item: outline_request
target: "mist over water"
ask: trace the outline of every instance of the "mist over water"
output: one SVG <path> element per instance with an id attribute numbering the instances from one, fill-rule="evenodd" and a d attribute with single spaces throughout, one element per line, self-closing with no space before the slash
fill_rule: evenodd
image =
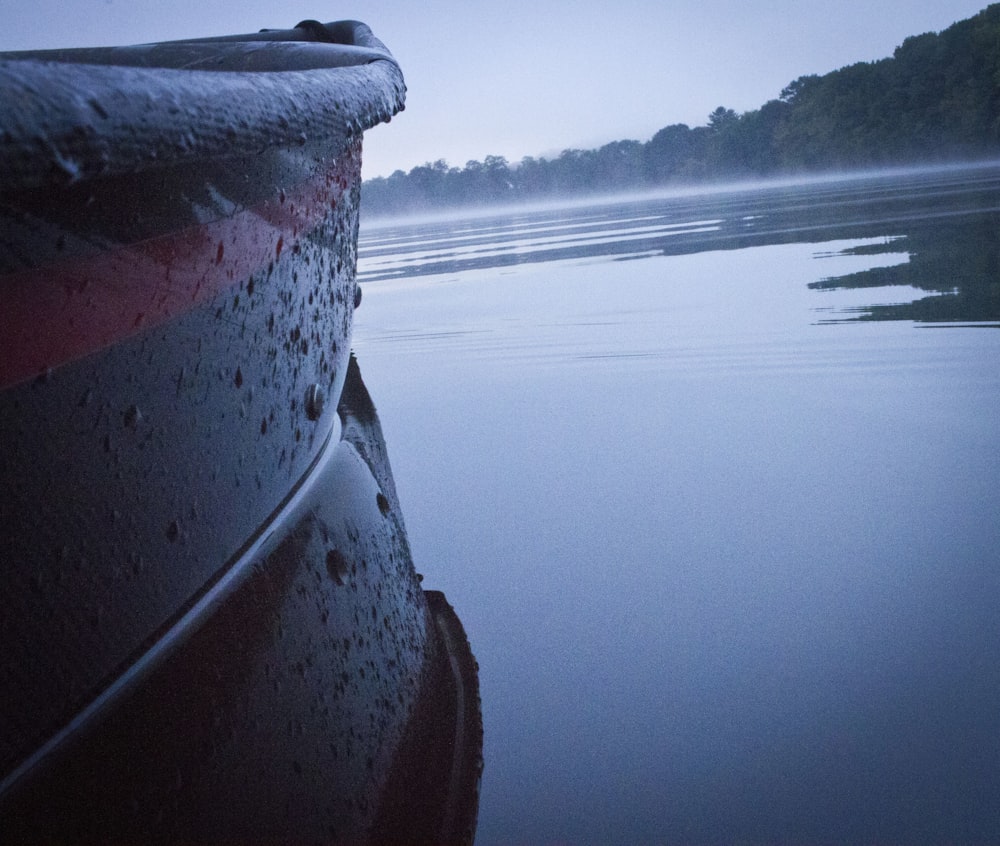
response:
<path id="1" fill-rule="evenodd" d="M 486 744 L 478 843 L 983 842 L 1000 840 L 1000 513 L 997 402 L 1000 390 L 1000 231 L 1000 168 L 979 168 L 604 204 L 361 227 L 359 276 L 365 286 L 353 344 L 379 409 L 417 567 L 459 610 L 480 664 Z"/>

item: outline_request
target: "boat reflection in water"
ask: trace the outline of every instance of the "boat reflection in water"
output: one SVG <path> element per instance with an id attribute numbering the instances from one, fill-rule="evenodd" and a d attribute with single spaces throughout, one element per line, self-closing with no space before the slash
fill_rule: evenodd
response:
<path id="1" fill-rule="evenodd" d="M 402 108 L 404 86 L 395 60 L 363 24 L 304 22 L 293 30 L 143 47 L 0 55 L 2 100 L 0 219 L 0 445 L 2 580 L 0 591 L 0 841 L 470 842 L 475 832 L 482 736 L 476 669 L 461 623 L 441 594 L 423 590 L 413 564 L 377 415 L 349 351 L 353 311 L 361 297 L 355 279 L 361 132 Z"/>

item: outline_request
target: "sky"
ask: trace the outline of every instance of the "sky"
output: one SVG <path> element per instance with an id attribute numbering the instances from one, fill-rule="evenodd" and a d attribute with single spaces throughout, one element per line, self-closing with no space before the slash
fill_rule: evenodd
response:
<path id="1" fill-rule="evenodd" d="M 407 109 L 389 124 L 366 133 L 363 175 L 368 178 L 442 159 L 455 167 L 496 154 L 516 163 L 526 156 L 553 157 L 565 148 L 592 148 L 620 139 L 648 140 L 658 129 L 673 123 L 704 125 L 710 112 L 720 105 L 741 112 L 757 108 L 800 75 L 825 73 L 849 64 L 886 58 L 907 36 L 938 31 L 985 8 L 988 0 L 797 0 L 621 0 L 613 5 L 586 0 L 506 0 L 502 3 L 471 3 L 466 0 L 358 0 L 329 4 L 308 0 L 215 0 L 211 3 L 177 0 L 0 0 L 5 25 L 0 30 L 0 50 L 123 44 L 291 27 L 306 17 L 325 21 L 350 18 L 366 21 L 399 60 L 408 84 Z"/>

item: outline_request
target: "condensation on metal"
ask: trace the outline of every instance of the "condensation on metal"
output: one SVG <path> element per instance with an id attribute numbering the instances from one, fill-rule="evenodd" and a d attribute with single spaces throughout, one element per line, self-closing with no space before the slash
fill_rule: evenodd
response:
<path id="1" fill-rule="evenodd" d="M 70 184 L 95 176 L 125 173 L 212 156 L 250 155 L 262 150 L 327 138 L 333 145 L 390 118 L 404 107 L 405 87 L 399 65 L 364 25 L 356 26 L 357 45 L 249 40 L 224 40 L 106 50 L 0 54 L 0 171 L 5 175 L 0 191 L 10 192 L 57 184 Z M 164 68 L 166 54 L 189 54 L 191 69 Z M 92 64 L 103 60 L 119 64 Z"/>

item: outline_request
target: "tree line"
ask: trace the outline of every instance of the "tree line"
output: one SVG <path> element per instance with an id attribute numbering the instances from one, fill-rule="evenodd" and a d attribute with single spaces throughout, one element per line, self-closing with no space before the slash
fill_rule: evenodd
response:
<path id="1" fill-rule="evenodd" d="M 802 76 L 785 87 L 778 98 L 743 114 L 721 106 L 710 113 L 705 126 L 668 125 L 646 142 L 622 139 L 591 150 L 567 149 L 552 159 L 527 157 L 514 164 L 495 154 L 457 169 L 440 160 L 364 182 L 363 201 L 366 214 L 392 214 L 481 203 L 512 203 L 553 197 L 647 189 L 712 180 L 728 180 L 804 172 L 981 158 L 1000 155 L 1000 3 L 941 32 L 908 37 L 890 58 L 847 66 L 827 74 Z"/>

